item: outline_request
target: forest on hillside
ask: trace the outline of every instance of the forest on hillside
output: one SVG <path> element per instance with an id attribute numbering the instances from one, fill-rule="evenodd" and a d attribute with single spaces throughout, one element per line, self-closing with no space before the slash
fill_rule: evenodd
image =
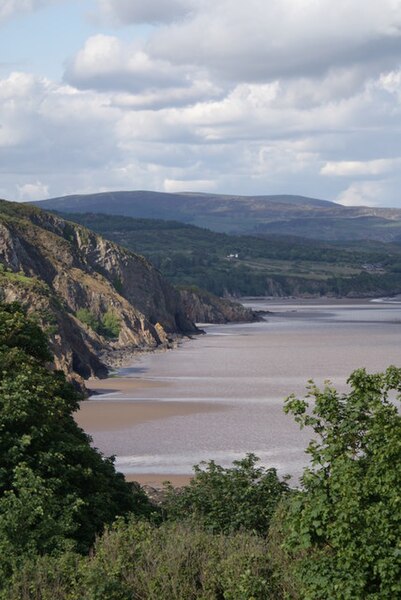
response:
<path id="1" fill-rule="evenodd" d="M 166 221 L 154 219 L 138 219 L 122 216 L 94 214 L 69 214 L 64 216 L 147 258 L 176 286 L 196 286 L 219 296 L 260 296 L 269 295 L 282 296 L 323 295 L 360 297 L 401 293 L 401 245 L 374 241 L 356 242 L 326 242 L 295 237 L 270 235 L 266 236 L 232 235 L 220 233 L 174 221 Z"/>

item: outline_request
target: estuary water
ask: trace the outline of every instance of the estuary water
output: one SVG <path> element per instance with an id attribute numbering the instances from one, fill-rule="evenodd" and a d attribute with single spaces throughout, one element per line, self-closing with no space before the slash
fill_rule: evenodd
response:
<path id="1" fill-rule="evenodd" d="M 88 401 L 94 414 L 102 402 L 119 409 L 122 403 L 131 405 L 148 403 L 193 403 L 195 412 L 169 416 L 165 413 L 148 421 L 132 424 L 129 420 L 111 428 L 106 421 L 102 426 L 86 427 L 98 448 L 107 455 L 116 455 L 116 468 L 125 473 L 189 474 L 193 465 L 203 460 L 213 459 L 226 466 L 249 451 L 257 454 L 265 466 L 275 466 L 281 474 L 289 473 L 297 479 L 308 459 L 304 452 L 311 435 L 307 430 L 302 431 L 283 411 L 283 399 L 291 393 L 303 396 L 307 380 L 311 378 L 320 386 L 328 378 L 341 390 L 346 390 L 346 379 L 355 368 L 365 367 L 370 371 L 384 370 L 390 363 L 401 367 L 401 303 L 395 301 L 323 302 L 273 302 L 265 300 L 250 300 L 244 303 L 257 309 L 271 311 L 261 323 L 205 326 L 206 334 L 184 342 L 175 350 L 144 355 L 138 358 L 132 366 L 121 370 L 118 375 L 130 378 L 123 392 L 113 391 Z"/>

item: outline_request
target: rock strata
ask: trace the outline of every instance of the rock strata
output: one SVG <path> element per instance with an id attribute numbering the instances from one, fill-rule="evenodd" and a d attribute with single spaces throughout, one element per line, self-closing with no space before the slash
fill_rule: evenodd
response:
<path id="1" fill-rule="evenodd" d="M 232 322 L 252 322 L 262 320 L 261 314 L 245 307 L 241 304 L 224 298 L 220 298 L 206 291 L 195 288 L 180 289 L 181 297 L 185 311 L 190 320 L 197 323 L 209 323 L 222 324 Z"/>
<path id="2" fill-rule="evenodd" d="M 49 333 L 56 368 L 62 369 L 74 379 L 106 376 L 108 369 L 106 356 L 115 351 L 132 351 L 168 345 L 173 337 L 180 334 L 190 334 L 199 331 L 186 314 L 180 295 L 146 259 L 96 235 L 85 228 L 33 207 L 0 200 L 0 297 L 6 301 L 18 301 L 35 313 Z M 110 314 L 116 329 L 113 335 L 107 335 L 102 324 Z"/>

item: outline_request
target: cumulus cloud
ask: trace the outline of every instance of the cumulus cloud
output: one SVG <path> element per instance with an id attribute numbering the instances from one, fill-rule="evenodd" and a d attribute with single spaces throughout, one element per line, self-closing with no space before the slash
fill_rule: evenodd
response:
<path id="1" fill-rule="evenodd" d="M 361 181 L 353 183 L 336 198 L 337 202 L 345 206 L 378 206 L 382 204 L 387 205 L 381 201 L 389 195 L 386 192 L 386 185 L 381 182 L 364 181 Z"/>
<path id="2" fill-rule="evenodd" d="M 107 21 L 110 21 L 115 24 L 150 23 L 169 23 L 181 18 L 189 13 L 194 6 L 196 0 L 134 0 L 99 0 L 100 15 Z"/>
<path id="3" fill-rule="evenodd" d="M 0 23 L 5 20 L 15 16 L 19 14 L 33 11 L 42 7 L 56 2 L 61 0 L 2 0 L 0 3 Z"/>
<path id="4" fill-rule="evenodd" d="M 44 199 L 49 197 L 49 186 L 44 184 L 39 181 L 32 183 L 28 183 L 21 185 L 17 185 L 18 195 L 20 200 L 27 201 Z"/>
<path id="5" fill-rule="evenodd" d="M 346 161 L 328 162 L 322 167 L 320 172 L 322 175 L 348 177 L 359 176 L 380 175 L 400 168 L 401 164 L 401 157 L 388 159 L 379 159 L 367 161 Z"/>
<path id="6" fill-rule="evenodd" d="M 367 3 L 362 0 L 338 0 L 335 4 L 330 0 L 270 0 L 249 0 L 245 3 L 228 0 L 203 0 L 189 19 L 156 30 L 150 40 L 148 49 L 156 56 L 162 56 L 175 63 L 188 63 L 205 65 L 218 76 L 229 80 L 257 81 L 280 77 L 291 77 L 303 75 L 320 75 L 329 68 L 357 63 L 377 64 L 381 69 L 384 62 L 398 55 L 401 47 L 401 0 L 373 0 Z"/>
<path id="7" fill-rule="evenodd" d="M 99 11 L 109 24 L 130 25 L 123 33 L 119 28 L 111 35 L 92 35 L 66 64 L 63 83 L 25 73 L 13 73 L 0 80 L 0 154 L 1 192 L 19 198 L 42 194 L 54 195 L 76 192 L 142 188 L 176 191 L 192 189 L 237 193 L 296 193 L 363 204 L 398 202 L 400 161 L 401 75 L 401 0 L 346 1 L 312 0 L 179 0 L 161 1 L 98 0 Z M 26 10 L 39 7 L 40 1 L 8 4 Z"/>
<path id="8" fill-rule="evenodd" d="M 69 64 L 65 74 L 66 81 L 80 88 L 92 88 L 102 90 L 127 90 L 135 92 L 149 89 L 189 85 L 185 80 L 185 74 L 180 66 L 175 68 L 165 61 L 157 59 L 153 60 L 141 49 L 131 46 L 125 47 L 115 36 L 97 35 L 88 39 L 84 47 Z"/>
<path id="9" fill-rule="evenodd" d="M 214 190 L 216 187 L 216 182 L 212 180 L 185 180 L 165 179 L 163 185 L 164 192 L 175 193 L 192 191 L 199 192 L 205 192 Z"/>

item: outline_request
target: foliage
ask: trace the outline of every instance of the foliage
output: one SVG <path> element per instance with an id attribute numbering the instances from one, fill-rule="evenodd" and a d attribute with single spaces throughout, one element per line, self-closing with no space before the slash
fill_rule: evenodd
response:
<path id="1" fill-rule="evenodd" d="M 17 303 L 12 303 L 8 304 L 0 304 L 0 352 L 10 351 L 13 348 L 18 348 L 28 355 L 42 362 L 51 361 L 52 357 L 49 351 L 46 337 L 34 319 L 28 319 Z"/>
<path id="2" fill-rule="evenodd" d="M 112 310 L 107 311 L 100 320 L 86 308 L 81 308 L 76 313 L 76 317 L 83 323 L 99 334 L 109 339 L 113 339 L 118 337 L 120 330 L 120 320 L 117 314 Z"/>
<path id="3" fill-rule="evenodd" d="M 80 551 L 87 551 L 94 539 L 106 523 L 111 523 L 117 515 L 122 515 L 131 510 L 147 514 L 152 510 L 143 492 L 125 483 L 123 476 L 116 473 L 111 459 L 106 459 L 95 449 L 90 446 L 90 438 L 74 423 L 73 412 L 77 409 L 80 398 L 61 372 L 51 372 L 45 367 L 49 356 L 45 336 L 32 318 L 27 317 L 17 304 L 0 305 L 0 363 L 2 367 L 0 374 L 0 554 L 2 558 L 0 570 L 0 585 L 22 557 L 38 553 L 59 551 L 67 547 L 75 547 Z"/>
<path id="4" fill-rule="evenodd" d="M 76 317 L 83 323 L 93 330 L 93 331 L 97 331 L 99 328 L 99 322 L 95 315 L 88 310 L 90 309 L 83 308 L 79 309 L 78 309 L 76 313 Z"/>
<path id="5" fill-rule="evenodd" d="M 267 469 L 257 466 L 258 457 L 249 453 L 243 460 L 234 461 L 232 468 L 225 468 L 212 461 L 195 466 L 195 475 L 190 484 L 177 491 L 171 485 L 167 489 L 167 496 L 164 505 L 169 519 L 182 520 L 190 517 L 197 523 L 203 525 L 208 531 L 228 533 L 239 530 L 248 530 L 262 534 L 266 534 L 273 514 L 279 501 L 288 491 L 288 486 L 286 482 L 279 479 L 275 469 Z"/>
<path id="6" fill-rule="evenodd" d="M 152 600 L 215 600 L 219 598 L 229 600 L 280 600 L 266 555 L 266 541 L 259 537 L 245 532 L 228 536 L 211 534 L 193 525 L 165 523 L 158 529 L 147 523 L 132 520 L 127 524 L 120 521 L 98 540 L 91 557 L 81 558 L 70 553 L 56 559 L 48 557 L 27 561 L 5 592 L 7 600 L 130 600 L 134 598 Z"/>
<path id="7" fill-rule="evenodd" d="M 401 292 L 401 276 L 398 266 L 401 262 L 401 247 L 396 244 L 386 244 L 367 240 L 363 243 L 346 241 L 340 242 L 326 242 L 285 235 L 229 235 L 182 223 L 157 219 L 137 219 L 124 216 L 93 214 L 66 215 L 69 219 L 82 224 L 127 248 L 145 256 L 175 285 L 196 286 L 218 295 L 276 295 L 313 294 L 319 295 L 374 294 L 392 294 Z M 365 264 L 382 267 L 385 271 L 368 272 L 363 269 Z M 237 252 L 240 257 L 231 260 L 226 257 Z"/>
<path id="8" fill-rule="evenodd" d="M 102 332 L 105 337 L 116 338 L 119 336 L 120 330 L 120 320 L 117 314 L 114 311 L 110 310 L 103 315 L 101 322 Z"/>
<path id="9" fill-rule="evenodd" d="M 302 479 L 303 489 L 290 501 L 286 519 L 286 547 L 297 561 L 297 572 L 304 591 L 302 597 L 307 599 L 390 600 L 401 597 L 401 417 L 394 400 L 401 390 L 401 368 L 389 367 L 384 373 L 368 374 L 363 368 L 356 371 L 349 377 L 350 392 L 341 396 L 329 383 L 322 391 L 310 384 L 308 397 L 314 399 L 314 404 L 290 396 L 286 403 L 286 411 L 292 413 L 301 426 L 311 426 L 315 436 L 307 448 L 311 458 L 311 466 L 305 470 Z"/>

